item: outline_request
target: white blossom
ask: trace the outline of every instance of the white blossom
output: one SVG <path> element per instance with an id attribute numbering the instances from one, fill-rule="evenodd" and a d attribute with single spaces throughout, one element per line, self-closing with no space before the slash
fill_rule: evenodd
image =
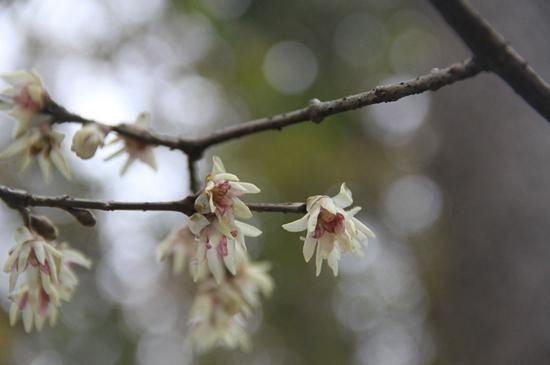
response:
<path id="1" fill-rule="evenodd" d="M 13 134 L 15 138 L 20 136 L 30 127 L 34 127 L 49 121 L 49 116 L 41 113 L 49 100 L 48 94 L 39 75 L 35 72 L 17 71 L 16 72 L 0 75 L 0 79 L 11 85 L 11 87 L 0 92 L 0 110 L 7 110 L 9 115 L 17 121 L 17 124 Z"/>
<path id="2" fill-rule="evenodd" d="M 306 263 L 310 260 L 315 252 L 316 260 L 316 275 L 320 275 L 323 259 L 327 261 L 335 276 L 338 274 L 338 263 L 342 252 L 350 252 L 362 256 L 361 244 L 366 244 L 369 237 L 374 237 L 373 232 L 366 226 L 354 217 L 360 210 L 360 206 L 347 211 L 343 210 L 353 203 L 351 192 L 343 183 L 339 193 L 333 197 L 319 195 L 308 198 L 306 206 L 307 214 L 303 217 L 293 222 L 283 225 L 284 229 L 291 232 L 298 232 L 307 230 L 306 236 L 301 239 L 304 240 L 303 253 Z"/>
<path id="3" fill-rule="evenodd" d="M 252 214 L 249 208 L 239 197 L 245 194 L 250 194 L 259 193 L 260 189 L 256 185 L 240 181 L 236 175 L 226 172 L 224 165 L 219 157 L 213 156 L 213 166 L 211 172 L 206 178 L 206 183 L 204 189 L 195 201 L 195 207 L 198 213 L 205 214 L 214 213 L 218 218 L 221 223 L 229 227 L 234 217 L 245 219 L 251 218 Z"/>
<path id="4" fill-rule="evenodd" d="M 260 230 L 243 222 L 232 220 L 229 226 L 223 224 L 214 216 L 207 217 L 197 213 L 190 217 L 188 225 L 190 230 L 196 238 L 197 242 L 197 249 L 192 265 L 194 280 L 197 281 L 200 276 L 202 266 L 205 262 L 213 275 L 217 283 L 221 283 L 226 274 L 226 270 L 235 275 L 238 266 L 242 261 L 246 251 L 245 237 L 256 237 L 262 234 Z"/>
<path id="5" fill-rule="evenodd" d="M 98 148 L 104 145 L 104 141 L 106 134 L 104 130 L 101 127 L 94 123 L 89 123 L 77 131 L 74 135 L 71 150 L 77 154 L 77 156 L 83 159 L 89 159 L 94 156 Z"/>
<path id="6" fill-rule="evenodd" d="M 16 230 L 15 237 L 16 245 L 11 249 L 7 260 L 4 265 L 4 272 L 10 273 L 10 281 L 9 285 L 10 297 L 13 302 L 10 309 L 10 322 L 13 326 L 21 315 L 25 329 L 28 333 L 34 328 L 40 330 L 47 319 L 52 326 L 56 323 L 58 309 L 62 300 L 69 301 L 78 282 L 77 278 L 74 272 L 74 264 L 89 268 L 92 263 L 76 250 L 69 249 L 65 243 L 58 246 L 54 241 L 47 241 L 36 233 L 25 227 L 21 227 Z M 23 281 L 19 279 L 23 276 Z"/>
<path id="7" fill-rule="evenodd" d="M 216 283 L 212 278 L 199 283 L 198 292 L 191 309 L 190 317 L 191 333 L 190 337 L 193 347 L 199 352 L 204 352 L 214 347 L 239 348 L 246 351 L 250 346 L 250 340 L 246 330 L 246 319 L 251 314 L 252 310 L 260 306 L 260 295 L 269 296 L 273 289 L 273 281 L 267 272 L 269 268 L 268 264 L 258 263 L 251 263 L 246 257 L 240 264 L 235 276 L 229 277 L 220 284 Z"/>
<path id="8" fill-rule="evenodd" d="M 32 128 L 25 131 L 16 138 L 10 145 L 0 152 L 0 159 L 10 158 L 17 155 L 21 155 L 21 171 L 26 170 L 30 165 L 33 159 L 37 159 L 39 166 L 46 181 L 50 181 L 52 166 L 55 166 L 60 173 L 67 179 L 71 179 L 71 173 L 67 163 L 61 151 L 61 143 L 64 138 L 63 134 L 53 131 L 48 127 L 39 129 L 37 128 Z"/>
<path id="9" fill-rule="evenodd" d="M 130 137 L 119 135 L 110 143 L 122 142 L 123 146 L 105 159 L 107 161 L 123 154 L 127 154 L 127 158 L 120 171 L 121 176 L 125 174 L 130 166 L 137 160 L 139 160 L 151 167 L 155 171 L 157 168 L 156 159 L 153 151 L 153 147 L 144 142 L 135 139 Z M 150 120 L 150 113 L 143 112 L 138 115 L 134 124 L 134 127 L 138 130 L 146 131 L 148 128 Z"/>

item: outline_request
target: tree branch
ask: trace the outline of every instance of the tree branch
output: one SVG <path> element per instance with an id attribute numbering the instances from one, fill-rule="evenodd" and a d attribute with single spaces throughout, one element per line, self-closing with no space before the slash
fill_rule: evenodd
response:
<path id="1" fill-rule="evenodd" d="M 76 198 L 72 198 L 67 195 L 59 196 L 45 196 L 35 195 L 23 190 L 15 189 L 0 185 L 0 200 L 3 200 L 10 208 L 20 210 L 29 207 L 45 207 L 65 209 L 88 209 L 108 211 L 124 210 L 129 211 L 170 211 L 179 212 L 189 216 L 195 213 L 194 202 L 197 195 L 191 195 L 181 200 L 161 202 L 134 202 L 102 201 Z M 305 212 L 305 203 L 283 203 L 279 204 L 271 203 L 257 203 L 248 205 L 252 211 L 264 212 L 301 213 Z"/>
<path id="2" fill-rule="evenodd" d="M 550 123 L 550 87 L 505 40 L 485 19 L 463 0 L 429 0 L 440 13 L 446 21 L 462 39 L 475 55 L 484 67 L 500 76 L 506 83 Z"/>
<path id="3" fill-rule="evenodd" d="M 202 138 L 192 139 L 175 138 L 155 134 L 151 132 L 139 130 L 130 125 L 123 124 L 112 126 L 87 119 L 73 113 L 54 103 L 50 107 L 47 112 L 53 116 L 56 122 L 96 123 L 106 130 L 115 132 L 151 145 L 157 145 L 179 150 L 198 159 L 207 148 L 225 142 L 245 136 L 269 130 L 280 130 L 285 127 L 302 122 L 312 121 L 318 123 L 328 116 L 360 108 L 374 104 L 392 102 L 407 96 L 422 93 L 429 90 L 434 91 L 442 87 L 474 76 L 483 71 L 483 67 L 475 60 L 471 59 L 440 69 L 435 69 L 428 74 L 407 81 L 376 87 L 371 90 L 333 100 L 322 102 L 314 98 L 308 107 L 239 124 L 220 130 Z"/>

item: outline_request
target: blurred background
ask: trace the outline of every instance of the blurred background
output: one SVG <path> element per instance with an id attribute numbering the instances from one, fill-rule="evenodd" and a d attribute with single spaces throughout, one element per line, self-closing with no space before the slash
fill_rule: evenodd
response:
<path id="1" fill-rule="evenodd" d="M 334 279 L 327 268 L 315 279 L 314 264 L 304 264 L 298 236 L 283 231 L 279 226 L 297 217 L 274 214 L 257 214 L 253 221 L 265 234 L 247 242 L 254 259 L 271 261 L 276 290 L 249 322 L 254 348 L 249 352 L 219 350 L 197 357 L 188 348 L 186 320 L 194 288 L 185 276 L 173 277 L 164 263 L 156 263 L 155 246 L 173 227 L 186 223 L 182 216 L 171 213 L 98 213 L 98 226 L 91 229 L 78 226 L 69 216 L 56 210 L 44 210 L 60 227 L 62 237 L 94 259 L 94 270 L 80 272 L 82 281 L 72 302 L 63 305 L 59 326 L 29 335 L 8 325 L 8 275 L 1 275 L 0 293 L 0 364 L 9 364 L 351 364 L 382 365 L 465 364 L 546 364 L 550 355 L 550 218 L 549 169 L 550 130 L 545 122 L 494 75 L 483 75 L 440 90 L 328 118 L 320 126 L 308 123 L 221 145 L 208 152 L 222 156 L 228 170 L 263 188 L 258 201 L 299 201 L 315 193 L 334 194 L 343 180 L 352 188 L 356 204 L 364 208 L 359 217 L 377 232 L 363 258 L 344 256 L 339 277 Z M 221 127 L 301 107 L 314 97 L 325 100 L 369 89 L 379 84 L 408 79 L 468 57 L 469 52 L 424 0 L 315 0 L 293 1 L 241 0 L 58 0 L 0 1 L 0 71 L 35 68 L 42 75 L 54 99 L 76 113 L 109 123 L 133 120 L 141 110 L 153 112 L 153 130 L 170 135 L 201 136 Z M 80 161 L 68 151 L 75 125 L 63 125 L 64 144 L 75 179 L 68 183 L 59 176 L 47 186 L 36 168 L 19 175 L 17 161 L 0 161 L 0 183 L 38 193 L 136 201 L 177 199 L 188 194 L 187 162 L 181 154 L 157 147 L 158 173 L 136 163 L 124 177 L 117 176 L 123 159 L 104 162 L 105 150 L 89 161 Z M 550 3 L 546 0 L 480 0 L 471 2 L 503 34 L 546 80 L 550 80 Z M 5 261 L 20 217 L 3 205 L 0 211 L 0 260 Z M 0 147 L 9 144 L 13 122 L 1 116 Z M 211 169 L 208 155 L 200 162 L 201 177 Z"/>

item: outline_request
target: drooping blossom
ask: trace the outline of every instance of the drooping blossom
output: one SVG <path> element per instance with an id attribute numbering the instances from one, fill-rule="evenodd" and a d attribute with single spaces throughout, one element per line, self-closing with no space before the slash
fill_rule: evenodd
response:
<path id="1" fill-rule="evenodd" d="M 76 265 L 88 269 L 90 269 L 92 265 L 91 260 L 84 256 L 83 254 L 76 250 L 69 248 L 66 243 L 62 243 L 59 248 L 61 254 L 61 258 L 59 262 L 58 284 L 57 287 L 60 299 L 66 301 L 70 301 L 75 290 L 79 282 L 79 280 L 74 270 Z"/>
<path id="2" fill-rule="evenodd" d="M 94 156 L 98 148 L 104 145 L 104 140 L 106 135 L 105 131 L 101 127 L 94 123 L 91 123 L 84 126 L 75 133 L 73 139 L 71 150 L 77 154 L 77 156 L 83 159 L 89 159 Z"/>
<path id="3" fill-rule="evenodd" d="M 26 170 L 35 158 L 38 162 L 39 166 L 46 181 L 50 181 L 52 166 L 55 166 L 58 171 L 67 179 L 71 179 L 71 174 L 67 163 L 61 151 L 61 143 L 64 139 L 64 135 L 52 130 L 48 127 L 39 129 L 37 128 L 32 128 L 19 135 L 10 145 L 0 152 L 0 159 L 9 158 L 17 155 L 21 155 L 21 171 Z"/>
<path id="4" fill-rule="evenodd" d="M 196 351 L 203 352 L 215 347 L 234 348 L 240 348 L 246 351 L 250 346 L 250 340 L 246 330 L 246 322 L 252 311 L 260 306 L 260 295 L 269 296 L 273 289 L 273 282 L 268 273 L 268 265 L 252 263 L 247 258 L 240 263 L 236 275 L 229 277 L 219 285 L 211 278 L 200 282 L 197 294 L 192 306 L 189 321 L 191 326 L 190 333 L 191 343 Z"/>
<path id="5" fill-rule="evenodd" d="M 0 92 L 0 110 L 6 110 L 10 116 L 16 120 L 17 124 L 12 137 L 17 138 L 27 131 L 31 127 L 35 127 L 49 121 L 50 117 L 42 112 L 50 99 L 41 79 L 37 72 L 17 71 L 16 72 L 0 75 L 0 79 L 8 83 L 11 87 Z"/>
<path id="6" fill-rule="evenodd" d="M 195 281 L 199 279 L 200 269 L 205 262 L 213 275 L 217 283 L 221 283 L 226 275 L 226 270 L 231 274 L 235 275 L 238 266 L 242 261 L 246 251 L 245 237 L 256 237 L 260 235 L 261 231 L 255 227 L 233 219 L 229 227 L 221 223 L 216 217 L 211 215 L 207 217 L 198 213 L 196 213 L 189 218 L 188 228 L 196 238 L 197 242 L 197 247 L 195 257 L 192 263 L 193 276 Z"/>
<path id="7" fill-rule="evenodd" d="M 58 270 L 55 258 L 59 259 L 63 255 L 54 246 L 39 235 L 25 227 L 21 227 L 16 230 L 14 237 L 16 244 L 10 251 L 8 258 L 3 267 L 3 271 L 10 274 L 9 285 L 10 292 L 15 289 L 19 276 L 24 273 L 27 273 L 26 283 L 30 289 L 34 289 L 38 287 L 43 287 L 46 293 L 50 295 L 57 296 Z"/>
<path id="8" fill-rule="evenodd" d="M 43 287 L 38 287 L 22 286 L 10 296 L 12 303 L 10 307 L 10 325 L 14 327 L 21 313 L 24 328 L 27 333 L 31 332 L 34 326 L 39 332 L 43 327 L 45 321 L 49 320 L 50 326 L 54 326 L 57 320 L 58 314 L 59 299 L 53 297 L 45 291 Z"/>
<path id="9" fill-rule="evenodd" d="M 155 156 L 152 147 L 148 144 L 130 137 L 119 135 L 110 143 L 122 142 L 123 146 L 105 159 L 107 161 L 123 154 L 127 154 L 127 158 L 120 171 L 120 175 L 124 175 L 132 164 L 137 160 L 139 160 L 151 167 L 155 171 L 157 168 Z M 150 113 L 143 112 L 138 115 L 133 126 L 138 130 L 146 131 L 148 129 L 150 121 Z"/>
<path id="10" fill-rule="evenodd" d="M 10 297 L 13 302 L 10 309 L 10 322 L 13 326 L 21 315 L 25 329 L 28 333 L 34 328 L 40 330 L 47 319 L 52 326 L 57 318 L 57 312 L 62 300 L 69 300 L 78 282 L 77 278 L 73 270 L 74 265 L 89 267 L 90 261 L 77 251 L 70 249 L 64 244 L 58 246 L 55 241 L 47 241 L 37 233 L 25 227 L 16 229 L 15 237 L 16 245 L 11 249 L 7 260 L 4 265 L 4 272 L 10 273 L 10 283 L 9 287 Z"/>
<path id="11" fill-rule="evenodd" d="M 191 231 L 188 226 L 184 226 L 172 230 L 165 239 L 158 244 L 156 252 L 159 261 L 167 259 L 171 259 L 171 265 L 174 274 L 179 274 L 188 266 L 191 268 L 191 261 L 196 255 L 198 244 L 196 237 Z M 192 274 L 194 269 L 189 269 Z"/>
<path id="12" fill-rule="evenodd" d="M 244 202 L 239 197 L 245 194 L 250 194 L 259 193 L 260 189 L 256 185 L 240 181 L 236 175 L 226 172 L 224 165 L 219 157 L 213 156 L 213 166 L 211 172 L 206 178 L 206 183 L 204 189 L 195 201 L 195 207 L 197 211 L 202 214 L 214 213 L 222 224 L 229 226 L 231 221 L 234 217 L 245 219 L 251 218 L 252 214 L 250 210 Z"/>
<path id="13" fill-rule="evenodd" d="M 310 260 L 315 252 L 316 260 L 316 276 L 320 274 L 323 260 L 326 260 L 334 275 L 338 275 L 338 263 L 342 252 L 350 252 L 362 256 L 361 244 L 366 244 L 369 237 L 374 237 L 373 232 L 366 226 L 354 217 L 360 210 L 360 206 L 347 211 L 343 210 L 353 203 L 351 191 L 342 183 L 339 193 L 333 197 L 318 195 L 307 198 L 306 208 L 307 212 L 305 216 L 295 221 L 283 225 L 284 229 L 291 232 L 298 232 L 308 230 L 304 238 L 303 253 L 306 263 Z"/>

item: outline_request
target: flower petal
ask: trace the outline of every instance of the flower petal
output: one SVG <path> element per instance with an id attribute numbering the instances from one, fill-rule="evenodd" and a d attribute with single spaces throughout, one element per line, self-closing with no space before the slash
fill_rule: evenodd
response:
<path id="1" fill-rule="evenodd" d="M 309 262 L 315 251 L 316 246 L 317 244 L 317 240 L 311 237 L 306 237 L 304 243 L 303 248 L 303 252 L 304 258 L 306 262 Z"/>
<path id="2" fill-rule="evenodd" d="M 306 230 L 308 225 L 309 214 L 307 214 L 295 221 L 282 225 L 282 228 L 290 232 L 298 232 Z"/>
<path id="3" fill-rule="evenodd" d="M 340 208 L 345 208 L 349 206 L 353 203 L 352 194 L 351 192 L 347 187 L 345 183 L 342 183 L 339 193 L 336 196 L 332 197 L 332 199 L 335 205 Z"/>
<path id="4" fill-rule="evenodd" d="M 262 234 L 262 231 L 255 227 L 246 223 L 239 221 L 234 221 L 235 225 L 244 236 L 252 237 L 256 237 Z"/>

